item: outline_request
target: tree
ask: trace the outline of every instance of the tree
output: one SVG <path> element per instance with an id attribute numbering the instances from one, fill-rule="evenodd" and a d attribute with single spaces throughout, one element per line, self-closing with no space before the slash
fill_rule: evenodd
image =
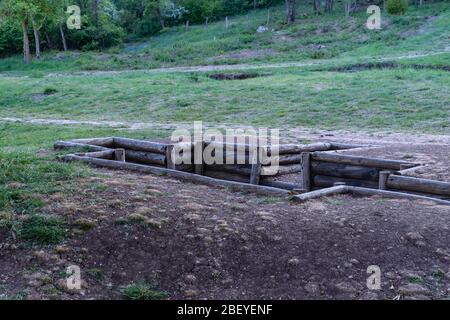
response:
<path id="1" fill-rule="evenodd" d="M 39 32 L 47 18 L 53 14 L 53 10 L 48 0 L 30 0 L 35 6 L 37 10 L 35 14 L 32 14 L 30 18 L 32 23 L 33 32 L 35 41 L 35 55 L 37 59 L 40 59 L 41 49 Z"/>
<path id="2" fill-rule="evenodd" d="M 0 15 L 10 20 L 17 20 L 21 22 L 22 31 L 23 35 L 23 59 L 25 64 L 29 64 L 31 61 L 30 46 L 28 34 L 28 19 L 35 15 L 38 11 L 38 9 L 33 1 L 25 0 L 4 0 L 0 5 Z"/>
<path id="3" fill-rule="evenodd" d="M 296 5 L 295 0 L 285 0 L 286 21 L 287 24 L 291 24 L 295 22 L 295 18 L 296 14 L 295 10 Z"/>

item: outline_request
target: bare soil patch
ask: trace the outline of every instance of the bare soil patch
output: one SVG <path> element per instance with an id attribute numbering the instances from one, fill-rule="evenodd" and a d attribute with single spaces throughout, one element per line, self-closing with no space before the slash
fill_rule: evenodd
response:
<path id="1" fill-rule="evenodd" d="M 374 198 L 363 199 L 341 196 L 300 204 L 291 204 L 285 199 L 261 197 L 186 183 L 164 177 L 139 175 L 131 173 L 100 170 L 106 176 L 83 181 L 72 195 L 54 194 L 44 209 L 46 213 L 65 217 L 70 223 L 70 236 L 62 245 L 50 247 L 29 247 L 16 242 L 10 237 L 1 233 L 0 268 L 0 283 L 7 296 L 25 292 L 29 299 L 58 299 L 122 298 L 121 288 L 129 283 L 150 282 L 156 289 L 169 293 L 169 299 L 252 299 L 327 299 L 358 299 L 427 298 L 440 299 L 448 297 L 449 281 L 450 208 L 426 202 L 389 200 Z M 74 263 L 82 268 L 83 291 L 70 294 L 61 287 L 65 268 Z M 382 288 L 378 291 L 369 291 L 366 286 L 368 265 L 379 265 L 382 271 Z"/>

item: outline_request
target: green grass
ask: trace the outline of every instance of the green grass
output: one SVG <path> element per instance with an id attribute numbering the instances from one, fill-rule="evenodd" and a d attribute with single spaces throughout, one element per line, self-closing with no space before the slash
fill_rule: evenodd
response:
<path id="1" fill-rule="evenodd" d="M 200 120 L 212 124 L 238 124 L 277 127 L 310 127 L 326 129 L 385 130 L 443 133 L 449 133 L 449 116 L 448 103 L 450 96 L 448 71 L 421 69 L 369 70 L 351 73 L 308 71 L 297 68 L 271 70 L 272 75 L 239 81 L 219 81 L 210 79 L 204 74 L 198 73 L 193 81 L 193 74 L 183 73 L 166 74 L 138 72 L 131 74 L 50 77 L 42 79 L 16 77 L 0 78 L 0 87 L 3 93 L 0 97 L 0 117 L 49 118 L 101 121 L 173 123 Z M 47 87 L 58 88 L 58 92 L 51 95 L 42 94 Z"/>
<path id="2" fill-rule="evenodd" d="M 123 132 L 121 129 L 53 126 L 46 126 L 23 124 L 0 124 L 0 228 L 10 230 L 22 240 L 34 244 L 56 244 L 65 237 L 67 227 L 65 221 L 48 215 L 44 208 L 47 198 L 57 192 L 69 193 L 76 192 L 80 180 L 94 173 L 86 166 L 75 163 L 61 163 L 56 160 L 57 153 L 50 150 L 55 140 L 61 140 L 88 137 L 118 135 L 139 138 L 153 138 L 167 135 L 163 132 L 149 130 L 145 131 Z M 91 190 L 97 190 L 99 186 L 93 185 Z"/>
<path id="3" fill-rule="evenodd" d="M 133 283 L 128 285 L 122 289 L 122 293 L 125 298 L 131 300 L 161 300 L 167 298 L 168 294 L 164 292 L 154 290 L 150 285 L 143 283 L 137 284 Z"/>

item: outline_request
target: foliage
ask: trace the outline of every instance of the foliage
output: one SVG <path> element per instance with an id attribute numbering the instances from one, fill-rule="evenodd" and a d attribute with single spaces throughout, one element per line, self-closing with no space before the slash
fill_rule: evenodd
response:
<path id="1" fill-rule="evenodd" d="M 408 8 L 408 0 L 387 0 L 386 5 L 386 10 L 389 14 L 396 15 L 403 15 L 406 11 Z"/>

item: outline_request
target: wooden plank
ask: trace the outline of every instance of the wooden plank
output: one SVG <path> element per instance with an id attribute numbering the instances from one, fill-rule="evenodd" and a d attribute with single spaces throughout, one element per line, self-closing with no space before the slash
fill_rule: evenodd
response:
<path id="1" fill-rule="evenodd" d="M 332 144 L 328 143 L 314 143 L 312 144 L 285 144 L 279 145 L 277 146 L 279 155 L 290 154 L 300 154 L 304 152 L 325 151 L 330 150 Z M 267 152 L 271 155 L 272 154 L 271 149 L 273 148 L 269 147 L 269 152 Z"/>
<path id="2" fill-rule="evenodd" d="M 303 190 L 310 191 L 312 187 L 311 174 L 311 154 L 307 152 L 301 154 L 301 162 L 302 182 Z"/>
<path id="3" fill-rule="evenodd" d="M 114 148 L 121 148 L 128 149 L 136 151 L 142 151 L 161 154 L 165 155 L 166 149 L 168 144 L 154 142 L 124 138 L 114 137 Z"/>
<path id="4" fill-rule="evenodd" d="M 311 166 L 311 170 L 314 175 L 320 175 L 336 177 L 352 179 L 357 179 L 373 181 L 378 181 L 379 177 L 379 172 L 381 169 L 359 166 L 345 164 L 341 164 L 328 162 L 312 161 Z"/>
<path id="5" fill-rule="evenodd" d="M 346 184 L 344 185 L 353 186 L 359 186 L 369 188 L 373 188 L 377 189 L 378 187 L 378 182 L 369 181 L 353 179 L 342 178 L 326 176 L 316 175 L 313 179 L 313 186 L 317 187 L 321 187 L 324 188 L 334 186 L 335 184 L 341 182 Z"/>
<path id="6" fill-rule="evenodd" d="M 387 187 L 391 189 L 395 189 L 399 190 L 416 192 L 423 193 L 432 194 L 444 196 L 450 196 L 450 183 L 432 180 L 427 179 L 423 179 L 411 177 L 395 175 L 390 175 L 387 181 Z"/>
<path id="7" fill-rule="evenodd" d="M 346 155 L 335 153 L 318 152 L 314 152 L 312 155 L 312 159 L 316 161 L 328 162 L 335 163 L 353 165 L 361 166 L 372 167 L 383 169 L 400 170 L 400 165 L 405 164 L 413 164 L 407 162 L 395 160 L 380 159 L 364 157 L 356 156 Z"/>
<path id="8" fill-rule="evenodd" d="M 113 159 L 115 151 L 111 149 L 107 149 L 109 150 L 100 151 L 85 153 L 78 153 L 75 155 L 82 156 L 96 158 L 109 159 Z"/>

